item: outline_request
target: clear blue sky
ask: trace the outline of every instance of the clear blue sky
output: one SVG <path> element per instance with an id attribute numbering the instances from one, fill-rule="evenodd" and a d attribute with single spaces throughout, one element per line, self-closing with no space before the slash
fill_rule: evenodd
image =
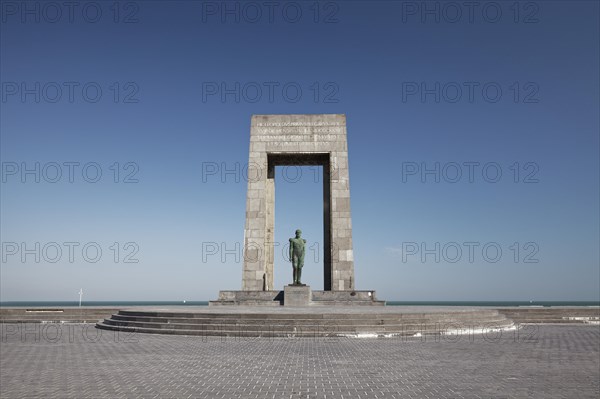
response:
<path id="1" fill-rule="evenodd" d="M 239 250 L 244 236 L 246 176 L 251 114 L 343 113 L 347 115 L 351 197 L 357 289 L 376 289 L 380 298 L 390 300 L 598 300 L 600 293 L 599 218 L 599 2 L 595 1 L 484 2 L 471 9 L 461 3 L 381 1 L 275 2 L 271 9 L 260 2 L 145 1 L 122 3 L 115 9 L 112 1 L 80 2 L 76 8 L 45 6 L 46 2 L 3 2 L 0 29 L 1 115 L 1 231 L 2 251 L 0 300 L 75 300 L 81 287 L 87 300 L 206 300 L 216 298 L 219 290 L 241 288 L 242 259 Z M 276 241 L 284 244 L 298 226 L 312 245 L 303 280 L 318 290 L 322 285 L 321 177 L 317 169 L 277 170 Z M 275 279 L 279 289 L 292 278 L 289 263 L 276 254 Z"/>

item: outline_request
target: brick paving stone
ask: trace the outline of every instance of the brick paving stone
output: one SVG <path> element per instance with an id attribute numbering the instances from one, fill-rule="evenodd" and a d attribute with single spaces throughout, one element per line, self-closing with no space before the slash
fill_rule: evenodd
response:
<path id="1" fill-rule="evenodd" d="M 0 324 L 0 398 L 50 397 L 61 398 L 305 398 L 560 398 L 600 398 L 600 326 L 528 325 L 518 331 L 506 331 L 498 335 L 478 335 L 447 337 L 381 338 L 231 338 L 118 333 L 83 324 L 30 324 L 14 325 Z"/>

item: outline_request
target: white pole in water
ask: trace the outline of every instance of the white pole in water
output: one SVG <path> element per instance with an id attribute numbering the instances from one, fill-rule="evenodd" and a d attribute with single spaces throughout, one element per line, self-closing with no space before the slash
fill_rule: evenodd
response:
<path id="1" fill-rule="evenodd" d="M 79 307 L 81 307 L 82 299 L 83 292 L 81 288 L 80 287 L 79 296 Z"/>

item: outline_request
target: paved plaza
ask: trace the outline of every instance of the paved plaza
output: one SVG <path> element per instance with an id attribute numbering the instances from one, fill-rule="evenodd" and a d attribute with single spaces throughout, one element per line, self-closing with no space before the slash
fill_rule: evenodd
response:
<path id="1" fill-rule="evenodd" d="M 439 337 L 381 338 L 247 338 L 155 335 L 123 333 L 95 329 L 92 324 L 0 324 L 1 333 L 0 362 L 0 398 L 42 397 L 73 398 L 432 398 L 596 398 L 600 396 L 600 326 L 529 325 L 519 330 L 493 334 Z"/>

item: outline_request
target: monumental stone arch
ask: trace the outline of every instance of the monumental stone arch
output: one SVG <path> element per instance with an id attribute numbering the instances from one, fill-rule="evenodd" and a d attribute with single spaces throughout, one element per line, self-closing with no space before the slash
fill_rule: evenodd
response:
<path id="1" fill-rule="evenodd" d="M 354 291 L 354 265 L 351 222 L 346 117 L 342 114 L 316 114 L 312 115 L 252 115 L 249 157 L 244 246 L 244 260 L 242 284 L 242 291 L 273 291 L 274 267 L 274 240 L 275 166 L 288 165 L 318 165 L 323 167 L 324 285 L 324 291 Z"/>
<path id="2" fill-rule="evenodd" d="M 459 307 L 445 311 L 419 309 L 406 312 L 402 307 L 387 307 L 369 311 L 360 310 L 360 306 L 385 306 L 385 301 L 377 300 L 374 290 L 355 290 L 349 186 L 346 120 L 344 115 L 254 115 L 252 119 L 245 233 L 245 258 L 241 291 L 221 290 L 217 300 L 209 301 L 209 307 L 200 309 L 139 309 L 119 310 L 119 314 L 96 324 L 98 328 L 119 331 L 211 336 L 306 338 L 345 336 L 408 336 L 443 333 L 439 325 L 449 325 L 451 329 L 496 330 L 500 328 L 514 328 L 514 323 L 496 310 Z M 308 285 L 292 284 L 279 288 L 273 287 L 274 168 L 278 165 L 323 165 L 323 214 L 325 249 L 324 276 L 324 290 L 312 290 Z"/>

